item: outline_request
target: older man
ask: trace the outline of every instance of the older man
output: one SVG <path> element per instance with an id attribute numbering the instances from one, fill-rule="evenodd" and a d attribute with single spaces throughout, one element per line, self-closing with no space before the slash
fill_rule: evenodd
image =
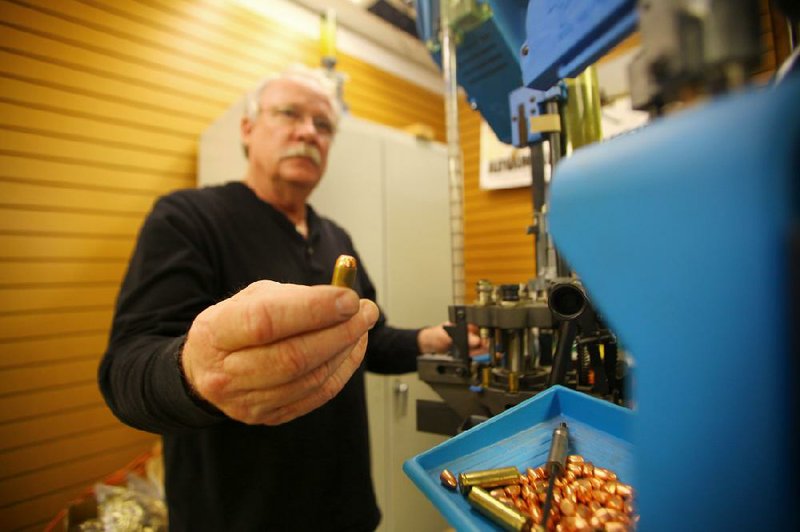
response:
<path id="1" fill-rule="evenodd" d="M 371 480 L 363 370 L 390 373 L 413 371 L 418 353 L 446 351 L 451 341 L 440 326 L 417 330 L 389 328 L 375 303 L 375 288 L 361 266 L 353 290 L 329 286 L 333 265 L 340 254 L 357 255 L 349 236 L 335 223 L 318 215 L 306 201 L 323 176 L 338 117 L 337 103 L 325 79 L 309 69 L 295 68 L 265 82 L 254 94 L 241 124 L 241 138 L 249 160 L 245 180 L 211 188 L 177 191 L 158 200 L 144 223 L 120 293 L 109 345 L 99 371 L 100 387 L 112 411 L 128 425 L 163 435 L 167 498 L 171 530 L 374 530 L 380 519 Z"/>

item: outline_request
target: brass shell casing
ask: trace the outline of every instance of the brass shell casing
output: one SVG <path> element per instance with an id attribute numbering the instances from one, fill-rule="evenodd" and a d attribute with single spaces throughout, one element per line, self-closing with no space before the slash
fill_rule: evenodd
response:
<path id="1" fill-rule="evenodd" d="M 337 259 L 334 267 L 331 284 L 335 286 L 353 288 L 357 270 L 357 262 L 354 257 L 347 255 L 340 255 Z"/>
<path id="2" fill-rule="evenodd" d="M 507 467 L 503 468 L 461 473 L 459 476 L 459 486 L 462 494 L 467 494 L 472 487 L 490 488 L 512 484 L 515 484 L 519 482 L 520 473 L 516 467 Z"/>
<path id="3" fill-rule="evenodd" d="M 484 388 L 490 387 L 491 381 L 491 367 L 483 367 L 481 370 L 481 383 Z"/>
<path id="4" fill-rule="evenodd" d="M 497 500 L 482 488 L 475 486 L 470 489 L 467 498 L 469 503 L 479 511 L 505 530 L 516 532 L 531 530 L 531 519 L 517 510 Z"/>

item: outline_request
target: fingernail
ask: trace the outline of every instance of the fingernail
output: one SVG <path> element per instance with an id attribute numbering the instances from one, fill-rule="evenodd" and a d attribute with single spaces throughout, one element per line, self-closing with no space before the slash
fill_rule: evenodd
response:
<path id="1" fill-rule="evenodd" d="M 336 309 L 339 314 L 344 317 L 349 317 L 355 314 L 359 309 L 359 299 L 357 294 L 351 290 L 345 290 L 336 300 Z"/>
<path id="2" fill-rule="evenodd" d="M 370 301 L 365 300 L 363 303 L 367 310 L 366 313 L 366 317 L 369 323 L 369 327 L 372 328 L 377 321 L 379 317 L 379 311 L 377 305 Z"/>

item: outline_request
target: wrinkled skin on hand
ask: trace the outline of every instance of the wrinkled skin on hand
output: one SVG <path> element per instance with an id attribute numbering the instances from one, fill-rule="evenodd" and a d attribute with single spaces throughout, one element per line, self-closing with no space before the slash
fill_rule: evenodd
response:
<path id="1" fill-rule="evenodd" d="M 278 425 L 299 417 L 319 407 L 338 394 L 362 362 L 366 350 L 367 334 L 378 318 L 378 308 L 372 301 L 360 299 L 351 289 L 328 286 L 303 286 L 259 280 L 230 298 L 208 308 L 197 316 L 188 333 L 181 360 L 185 376 L 194 393 L 232 418 L 248 424 Z"/>

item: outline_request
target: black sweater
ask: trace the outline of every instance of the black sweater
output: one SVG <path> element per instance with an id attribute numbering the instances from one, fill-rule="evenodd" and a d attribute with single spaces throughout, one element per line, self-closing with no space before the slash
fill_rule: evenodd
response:
<path id="1" fill-rule="evenodd" d="M 111 410 L 126 424 L 163 435 L 166 491 L 171 531 L 190 530 L 373 530 L 381 519 L 372 488 L 364 381 L 364 368 L 381 373 L 400 373 L 416 370 L 417 331 L 387 327 L 383 315 L 370 333 L 366 361 L 335 398 L 313 412 L 280 426 L 248 426 L 195 403 L 182 383 L 177 356 L 193 319 L 204 309 L 228 297 L 255 281 L 264 279 L 306 285 L 329 284 L 335 259 L 342 253 L 358 256 L 345 230 L 308 208 L 309 239 L 304 239 L 285 216 L 260 199 L 242 183 L 176 192 L 158 200 L 144 224 L 119 295 L 109 346 L 99 369 L 99 386 Z M 363 297 L 375 300 L 375 289 L 360 261 L 355 290 Z"/>

